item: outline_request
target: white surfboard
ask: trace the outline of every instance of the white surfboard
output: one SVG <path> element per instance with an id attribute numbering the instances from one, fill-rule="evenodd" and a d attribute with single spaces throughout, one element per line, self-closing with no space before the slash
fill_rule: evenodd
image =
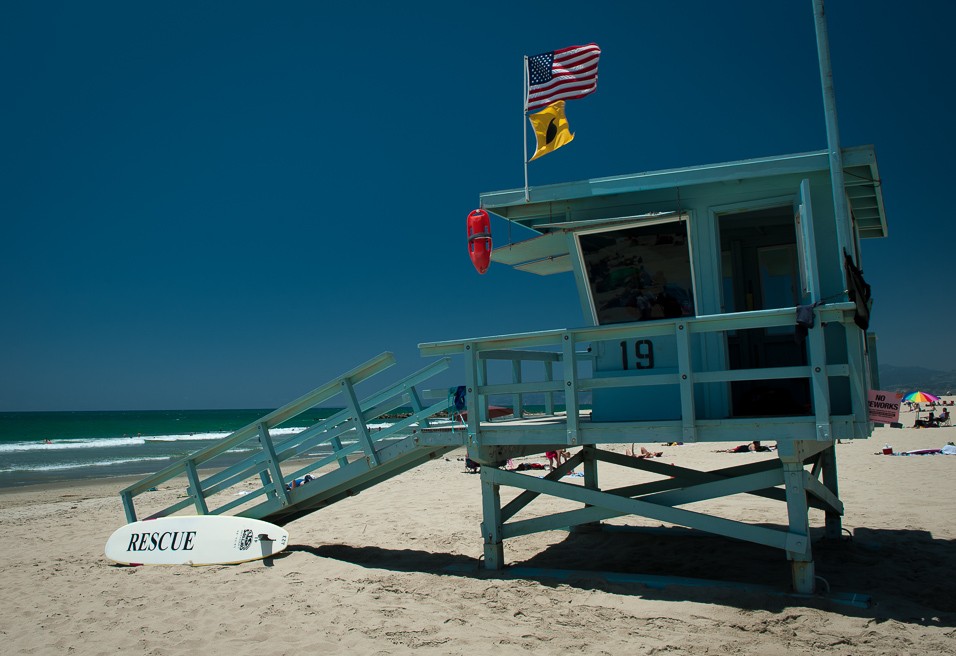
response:
<path id="1" fill-rule="evenodd" d="M 106 542 L 105 553 L 108 558 L 124 565 L 173 565 L 178 564 L 195 565 L 234 564 L 269 557 L 285 549 L 288 543 L 288 531 L 265 521 L 241 517 L 218 515 L 177 516 L 134 522 L 117 529 Z"/>

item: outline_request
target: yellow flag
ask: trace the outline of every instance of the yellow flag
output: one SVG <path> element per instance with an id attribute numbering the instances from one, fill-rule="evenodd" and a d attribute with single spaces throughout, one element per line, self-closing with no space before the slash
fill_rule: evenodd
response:
<path id="1" fill-rule="evenodd" d="M 571 142 L 575 136 L 569 130 L 569 126 L 564 111 L 565 100 L 560 100 L 548 106 L 542 110 L 528 117 L 536 134 L 537 148 L 530 161 L 549 153 Z"/>

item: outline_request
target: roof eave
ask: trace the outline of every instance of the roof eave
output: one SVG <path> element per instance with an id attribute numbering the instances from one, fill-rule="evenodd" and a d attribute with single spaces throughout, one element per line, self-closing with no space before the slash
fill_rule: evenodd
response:
<path id="1" fill-rule="evenodd" d="M 557 202 L 570 202 L 581 199 L 640 192 L 781 175 L 807 173 L 829 169 L 829 158 L 826 150 L 811 152 L 616 176 L 534 187 L 529 190 L 531 201 L 525 201 L 525 189 L 514 189 L 480 194 L 480 206 L 508 220 L 517 221 L 551 215 L 551 205 Z M 878 237 L 886 235 L 887 229 L 874 148 L 868 145 L 843 149 L 844 169 L 852 173 L 847 179 L 848 195 L 853 190 L 861 198 L 854 206 L 851 194 L 851 203 L 862 237 Z"/>

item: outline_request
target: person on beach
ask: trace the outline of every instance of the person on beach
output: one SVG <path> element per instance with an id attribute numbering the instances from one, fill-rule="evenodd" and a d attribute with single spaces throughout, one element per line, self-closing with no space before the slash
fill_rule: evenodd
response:
<path id="1" fill-rule="evenodd" d="M 634 450 L 634 444 L 632 444 L 631 449 L 624 451 L 626 455 L 641 459 L 648 459 L 663 456 L 663 452 L 651 452 L 642 446 L 639 453 Z"/>
<path id="2" fill-rule="evenodd" d="M 571 456 L 570 452 L 566 449 L 558 449 L 557 454 L 559 463 L 563 464 L 570 460 Z M 569 473 L 571 474 L 575 474 L 575 470 L 571 469 Z"/>
<path id="3" fill-rule="evenodd" d="M 731 449 L 723 450 L 718 450 L 717 452 L 735 453 L 754 452 L 767 452 L 772 450 L 771 447 L 763 446 L 761 445 L 760 441 L 753 441 L 752 443 L 740 445 Z"/>
<path id="4" fill-rule="evenodd" d="M 919 419 L 916 419 L 913 428 L 929 428 L 938 427 L 938 423 L 933 411 L 930 411 L 927 419 L 923 420 Z"/>
<path id="5" fill-rule="evenodd" d="M 548 451 L 544 454 L 548 460 L 548 467 L 552 470 L 556 468 L 560 465 L 560 459 L 559 461 L 558 451 Z"/>
<path id="6" fill-rule="evenodd" d="M 290 491 L 295 488 L 300 487 L 314 480 L 312 476 L 307 474 L 305 477 L 301 478 L 294 479 L 293 481 L 286 485 L 286 491 Z"/>

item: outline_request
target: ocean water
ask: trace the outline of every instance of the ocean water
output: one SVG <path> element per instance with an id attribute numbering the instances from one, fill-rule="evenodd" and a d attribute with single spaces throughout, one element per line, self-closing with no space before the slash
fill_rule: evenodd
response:
<path id="1" fill-rule="evenodd" d="M 234 431 L 256 421 L 272 411 L 267 409 L 236 410 L 39 412 L 0 412 L 0 488 L 88 478 L 151 474 L 194 452 L 214 444 Z M 338 408 L 316 408 L 269 432 L 277 439 L 296 432 L 338 412 Z M 230 454 L 236 461 L 243 457 L 242 449 Z M 219 467 L 226 463 L 221 459 L 217 459 Z M 389 424 L 373 424 L 382 428 Z M 323 453 L 320 446 L 314 453 Z"/>

